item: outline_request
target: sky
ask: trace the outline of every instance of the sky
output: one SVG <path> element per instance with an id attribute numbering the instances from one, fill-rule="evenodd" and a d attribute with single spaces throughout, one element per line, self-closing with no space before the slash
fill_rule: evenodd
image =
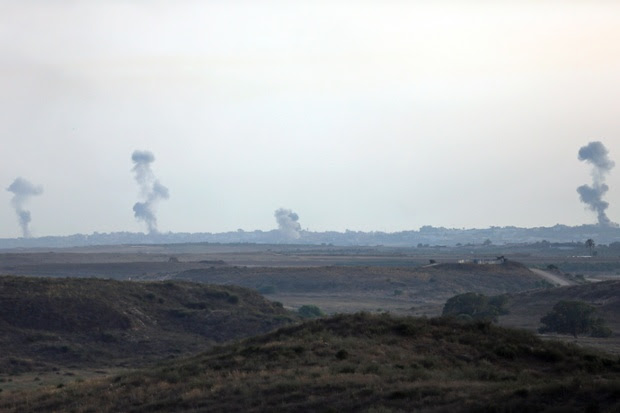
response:
<path id="1" fill-rule="evenodd" d="M 32 236 L 121 231 L 146 231 L 146 224 L 135 219 L 132 206 L 143 199 L 133 171 L 132 153 L 137 150 L 153 152 L 152 171 L 170 195 L 154 206 L 160 232 L 216 232 L 276 228 L 275 210 L 282 207 L 296 211 L 302 228 L 314 231 L 336 230 L 389 231 L 414 230 L 426 225 L 468 229 L 510 225 L 528 227 L 596 223 L 596 215 L 581 204 L 575 188 L 591 182 L 590 166 L 576 159 L 579 148 L 591 141 L 602 141 L 618 165 L 607 177 L 610 220 L 620 222 L 620 3 L 613 1 L 450 1 L 342 0 L 330 1 L 152 0 L 0 0 L 0 185 L 6 189 L 18 176 L 43 187 L 43 193 L 27 200 Z M 16 237 L 22 234 L 8 191 L 0 191 L 0 237 Z"/>

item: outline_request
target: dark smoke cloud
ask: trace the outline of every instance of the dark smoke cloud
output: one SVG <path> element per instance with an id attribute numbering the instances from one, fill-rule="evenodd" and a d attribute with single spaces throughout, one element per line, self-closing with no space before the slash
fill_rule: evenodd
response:
<path id="1" fill-rule="evenodd" d="M 614 161 L 608 158 L 608 151 L 604 145 L 598 141 L 594 141 L 579 149 L 578 159 L 591 164 L 593 168 L 592 173 L 593 182 L 592 185 L 583 185 L 577 188 L 581 201 L 587 205 L 589 209 L 597 213 L 598 223 L 602 226 L 617 226 L 607 216 L 605 212 L 609 205 L 608 202 L 604 201 L 603 197 L 609 188 L 605 183 L 606 176 L 615 165 Z"/>
<path id="2" fill-rule="evenodd" d="M 30 237 L 29 223 L 31 222 L 31 212 L 23 208 L 25 204 L 30 197 L 39 195 L 43 193 L 43 187 L 34 185 L 24 178 L 18 177 L 13 182 L 6 190 L 14 194 L 11 203 L 18 217 L 18 221 L 21 228 L 23 237 Z"/>
<path id="3" fill-rule="evenodd" d="M 279 230 L 286 238 L 291 239 L 299 239 L 301 235 L 300 234 L 301 227 L 298 221 L 299 217 L 296 213 L 289 209 L 280 208 L 275 211 L 274 215 L 277 221 Z"/>
<path id="4" fill-rule="evenodd" d="M 154 155 L 148 151 L 143 151 L 135 150 L 132 155 L 132 160 L 134 164 L 133 170 L 135 174 L 135 178 L 140 187 L 141 195 L 145 201 L 135 203 L 133 207 L 134 215 L 138 220 L 144 221 L 147 225 L 149 233 L 157 233 L 157 220 L 154 209 L 156 203 L 161 199 L 169 199 L 169 194 L 168 189 L 159 182 L 155 177 L 151 169 L 150 165 L 155 159 Z"/>

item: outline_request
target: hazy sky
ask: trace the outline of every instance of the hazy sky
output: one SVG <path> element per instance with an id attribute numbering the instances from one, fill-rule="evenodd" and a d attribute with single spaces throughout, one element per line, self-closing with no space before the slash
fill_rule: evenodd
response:
<path id="1" fill-rule="evenodd" d="M 603 141 L 618 164 L 608 177 L 609 219 L 620 222 L 620 5 L 615 1 L 301 1 L 0 0 L 0 238 L 22 234 L 6 189 L 18 175 L 44 187 L 44 193 L 28 201 L 33 236 L 120 231 L 145 231 L 145 225 L 135 220 L 132 207 L 141 194 L 132 172 L 131 154 L 136 149 L 154 152 L 153 172 L 169 190 L 170 198 L 159 203 L 157 213 L 160 231 L 212 232 L 276 228 L 273 212 L 281 206 L 295 211 L 304 230 L 406 230 L 426 225 L 456 227 L 577 225 L 596 222 L 596 215 L 582 206 L 575 188 L 590 181 L 590 167 L 576 159 L 579 148 L 593 140 Z"/>

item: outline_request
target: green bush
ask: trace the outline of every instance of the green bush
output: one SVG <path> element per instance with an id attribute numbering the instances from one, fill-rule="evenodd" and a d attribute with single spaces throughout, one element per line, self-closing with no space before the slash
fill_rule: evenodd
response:
<path id="1" fill-rule="evenodd" d="M 466 320 L 480 320 L 495 321 L 498 315 L 508 314 L 505 308 L 509 297 L 502 295 L 489 298 L 482 294 L 470 292 L 468 293 L 460 294 L 449 299 L 444 306 L 442 316 L 451 316 Z"/>
<path id="2" fill-rule="evenodd" d="M 324 314 L 320 309 L 320 308 L 315 305 L 304 305 L 298 309 L 298 314 L 303 318 L 315 318 L 323 316 Z"/>
<path id="3" fill-rule="evenodd" d="M 565 333 L 572 334 L 575 338 L 579 335 L 588 334 L 595 337 L 609 337 L 612 333 L 610 329 L 606 327 L 603 319 L 596 317 L 596 309 L 592 306 L 584 302 L 562 300 L 555 304 L 551 312 L 542 317 L 539 321 L 545 325 L 538 330 L 542 333 L 549 332 Z"/>

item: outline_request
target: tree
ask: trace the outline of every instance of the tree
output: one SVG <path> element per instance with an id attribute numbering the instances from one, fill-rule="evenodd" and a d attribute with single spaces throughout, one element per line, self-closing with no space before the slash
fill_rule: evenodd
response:
<path id="1" fill-rule="evenodd" d="M 483 320 L 496 321 L 498 315 L 508 314 L 504 307 L 507 302 L 507 296 L 488 297 L 482 294 L 471 292 L 457 295 L 449 299 L 444 306 L 442 316 L 451 316 L 469 318 L 476 320 Z"/>
<path id="2" fill-rule="evenodd" d="M 606 327 L 603 319 L 596 317 L 596 309 L 592 306 L 584 302 L 562 300 L 555 304 L 551 312 L 540 319 L 540 322 L 545 325 L 538 330 L 542 333 L 549 332 L 568 333 L 576 337 L 581 334 L 589 333 L 594 336 L 607 336 L 611 335 L 611 331 Z"/>
<path id="3" fill-rule="evenodd" d="M 592 256 L 592 251 L 595 246 L 595 243 L 593 239 L 587 239 L 585 243 L 585 245 L 590 251 L 590 256 Z"/>

